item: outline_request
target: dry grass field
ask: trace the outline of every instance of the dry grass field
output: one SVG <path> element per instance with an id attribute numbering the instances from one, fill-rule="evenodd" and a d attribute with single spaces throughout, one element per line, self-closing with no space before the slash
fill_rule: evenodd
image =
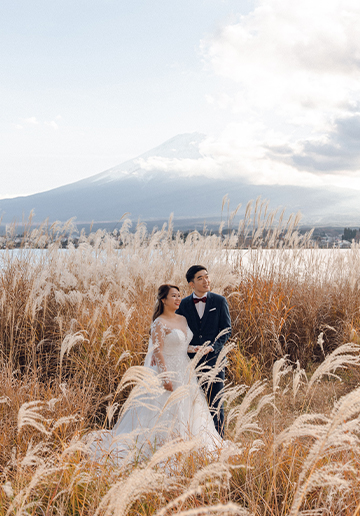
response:
<path id="1" fill-rule="evenodd" d="M 308 248 L 309 235 L 299 236 L 296 217 L 285 220 L 281 214 L 267 213 L 264 205 L 249 206 L 239 228 L 215 235 L 192 232 L 185 238 L 169 225 L 149 234 L 143 224 L 133 228 L 127 219 L 114 234 L 98 231 L 88 236 L 80 235 L 78 247 L 69 242 L 66 250 L 60 244 L 62 235 L 71 230 L 71 225 L 28 229 L 26 243 L 20 250 L 2 249 L 0 255 L 0 515 L 102 515 L 168 515 L 233 514 L 262 516 L 309 515 L 360 515 L 360 370 L 360 316 L 359 309 L 360 249 L 355 245 L 345 253 L 335 250 L 329 253 L 324 267 L 322 251 Z M 150 324 L 157 287 L 164 282 L 178 283 L 184 296 L 189 293 L 183 273 L 195 262 L 207 266 L 212 280 L 212 290 L 228 297 L 234 331 L 227 350 L 226 435 L 228 446 L 206 454 L 195 438 L 187 442 L 175 441 L 158 448 L 150 458 L 135 454 L 121 465 L 90 460 L 82 437 L 92 430 L 111 427 L 131 388 L 117 389 L 126 372 L 131 378 L 132 367 L 142 365 L 148 342 Z M 245 241 L 252 243 L 246 253 L 235 248 Z M 226 228 L 231 229 L 232 215 Z"/>

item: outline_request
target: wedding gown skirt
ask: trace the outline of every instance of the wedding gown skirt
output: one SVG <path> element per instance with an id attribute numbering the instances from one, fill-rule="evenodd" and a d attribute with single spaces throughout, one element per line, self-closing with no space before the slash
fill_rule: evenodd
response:
<path id="1" fill-rule="evenodd" d="M 131 370 L 134 370 L 137 381 L 123 409 L 119 419 L 113 429 L 94 432 L 89 437 L 91 453 L 98 459 L 108 456 L 115 460 L 122 459 L 131 451 L 142 454 L 149 455 L 165 442 L 175 438 L 180 438 L 188 440 L 194 437 L 201 437 L 201 446 L 211 450 L 216 449 L 223 440 L 216 430 L 203 392 L 197 381 L 197 375 L 187 354 L 187 349 L 192 337 L 192 333 L 188 326 L 186 335 L 181 329 L 171 329 L 164 326 L 163 353 L 167 371 L 160 373 L 157 366 L 150 367 L 154 347 L 151 338 L 144 367 L 135 367 L 128 370 L 127 374 L 131 376 Z M 172 380 L 173 392 L 164 389 L 162 379 L 166 375 Z"/>

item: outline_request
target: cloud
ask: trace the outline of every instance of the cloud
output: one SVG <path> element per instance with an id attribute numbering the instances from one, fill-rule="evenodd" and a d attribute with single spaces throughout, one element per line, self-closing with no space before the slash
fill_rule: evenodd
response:
<path id="1" fill-rule="evenodd" d="M 146 159 L 140 158 L 134 162 L 139 165 L 142 171 L 148 172 L 155 171 L 167 172 L 187 177 L 187 176 L 204 175 L 211 177 L 217 177 L 221 174 L 220 163 L 211 156 L 206 156 L 196 159 L 182 158 L 184 159 L 174 158 L 167 158 L 159 156 L 153 156 Z"/>
<path id="2" fill-rule="evenodd" d="M 223 27 L 213 36 L 202 42 L 201 46 L 206 62 L 216 75 L 224 78 L 222 91 L 208 94 L 208 101 L 230 111 L 239 121 L 221 133 L 217 147 L 242 159 L 249 175 L 272 178 L 275 183 L 285 175 L 276 171 L 276 165 L 283 167 L 297 185 L 304 173 L 307 183 L 313 174 L 313 181 L 317 183 L 319 174 L 337 174 L 354 173 L 360 169 L 359 123 L 360 111 L 360 2 L 352 0 L 258 0 L 252 12 Z M 236 129 L 235 134 L 240 139 L 235 143 L 231 127 Z"/>
<path id="3" fill-rule="evenodd" d="M 33 117 L 25 118 L 21 119 L 22 124 L 27 125 L 38 125 L 39 123 L 36 117 L 34 115 Z"/>
<path id="4" fill-rule="evenodd" d="M 59 129 L 58 128 L 58 125 L 54 120 L 50 122 L 45 122 L 45 125 L 48 127 L 50 127 L 54 129 L 55 130 Z"/>
<path id="5" fill-rule="evenodd" d="M 26 127 L 31 127 L 38 126 L 38 128 L 44 127 L 52 128 L 53 130 L 57 130 L 59 126 L 58 122 L 62 120 L 62 116 L 61 115 L 57 115 L 54 120 L 48 121 L 39 122 L 37 118 L 35 116 L 26 118 L 22 118 L 20 119 L 20 123 L 16 123 L 12 124 L 14 128 L 19 129 L 23 129 Z"/>
<path id="6" fill-rule="evenodd" d="M 309 108 L 315 108 L 336 105 L 347 97 L 352 87 L 358 89 L 357 82 L 360 70 L 360 39 L 358 31 L 360 20 L 360 4 L 349 1 L 316 0 L 318 1 L 305 0 L 298 2 L 294 0 L 260 0 L 254 12 L 240 18 L 239 22 L 225 27 L 211 40 L 203 43 L 203 51 L 216 73 L 239 83 L 242 88 L 242 93 L 253 104 L 268 107 L 284 103 Z"/>
<path id="7" fill-rule="evenodd" d="M 352 116 L 346 116 L 338 118 L 333 125 L 333 129 L 321 138 L 315 138 L 310 140 L 299 141 L 296 146 L 284 146 L 283 149 L 274 147 L 269 149 L 273 156 L 288 163 L 291 163 L 299 169 L 310 171 L 314 173 L 340 173 L 344 174 L 357 172 L 360 168 L 360 113 Z"/>
<path id="8" fill-rule="evenodd" d="M 36 126 L 40 124 L 35 116 L 31 117 L 18 119 L 20 120 L 20 123 L 13 123 L 12 125 L 15 129 L 19 130 L 23 130 L 26 127 Z"/>
<path id="9" fill-rule="evenodd" d="M 166 172 L 169 176 L 173 175 L 186 177 L 193 176 L 203 176 L 216 178 L 227 177 L 235 177 L 240 178 L 245 182 L 253 184 L 296 184 L 304 186 L 314 184 L 313 175 L 305 172 L 293 171 L 292 165 L 285 160 L 270 159 L 268 155 L 270 151 L 256 144 L 256 135 L 262 128 L 258 121 L 252 124 L 246 123 L 231 124 L 219 135 L 215 138 L 207 137 L 198 143 L 199 158 L 172 158 L 154 155 L 146 158 L 139 158 L 134 162 L 139 168 L 134 173 L 139 176 L 153 172 Z M 321 185 L 321 181 L 315 180 L 316 184 Z"/>

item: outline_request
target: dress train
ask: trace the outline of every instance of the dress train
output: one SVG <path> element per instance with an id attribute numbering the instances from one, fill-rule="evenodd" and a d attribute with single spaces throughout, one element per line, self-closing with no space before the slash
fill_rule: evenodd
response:
<path id="1" fill-rule="evenodd" d="M 215 427 L 203 392 L 197 381 L 196 372 L 187 354 L 192 335 L 188 326 L 185 332 L 177 328 L 170 328 L 158 318 L 152 324 L 148 350 L 144 366 L 131 368 L 126 372 L 127 378 L 136 377 L 135 386 L 125 404 L 117 422 L 112 429 L 93 432 L 87 437 L 90 452 L 98 461 L 108 457 L 117 462 L 122 461 L 133 454 L 149 456 L 161 445 L 176 438 L 188 440 L 198 437 L 201 441 L 201 446 L 211 451 L 217 449 L 223 442 Z M 162 352 L 167 369 L 161 370 L 161 364 L 151 366 L 153 356 L 159 346 L 159 339 L 162 343 Z M 173 392 L 165 390 L 162 383 L 165 378 L 170 379 L 173 386 Z"/>

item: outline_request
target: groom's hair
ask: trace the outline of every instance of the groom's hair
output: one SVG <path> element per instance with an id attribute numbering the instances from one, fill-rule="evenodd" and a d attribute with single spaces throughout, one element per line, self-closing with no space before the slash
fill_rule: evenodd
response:
<path id="1" fill-rule="evenodd" d="M 190 267 L 186 273 L 186 279 L 189 284 L 194 278 L 197 272 L 204 270 L 207 272 L 207 268 L 201 265 L 194 265 Z"/>

